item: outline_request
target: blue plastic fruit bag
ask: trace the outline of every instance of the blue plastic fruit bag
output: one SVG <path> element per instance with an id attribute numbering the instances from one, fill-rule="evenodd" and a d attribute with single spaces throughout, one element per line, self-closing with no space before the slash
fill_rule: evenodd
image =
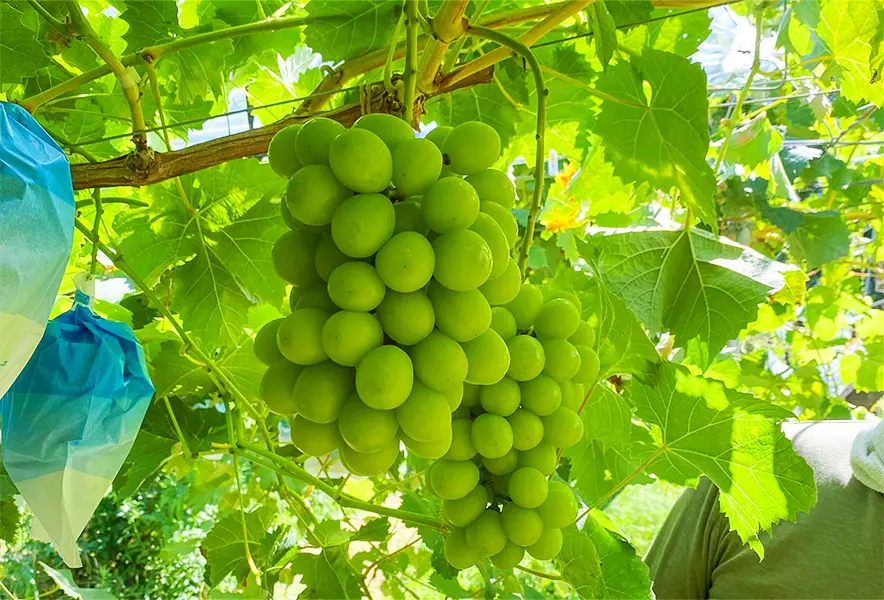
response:
<path id="1" fill-rule="evenodd" d="M 90 279 L 79 280 L 74 308 L 51 321 L 29 362 L 0 403 L 2 422 L 2 456 L 6 469 L 35 517 L 34 537 L 51 541 L 68 566 L 81 567 L 76 541 L 121 467 L 133 444 L 154 391 L 148 376 L 142 348 L 131 329 L 125 324 L 104 319 L 92 313 Z"/>
<path id="2" fill-rule="evenodd" d="M 0 395 L 4 394 L 24 367 L 41 338 L 67 264 L 72 245 L 75 208 L 69 163 L 63 151 L 25 110 L 14 104 L 0 102 Z"/>

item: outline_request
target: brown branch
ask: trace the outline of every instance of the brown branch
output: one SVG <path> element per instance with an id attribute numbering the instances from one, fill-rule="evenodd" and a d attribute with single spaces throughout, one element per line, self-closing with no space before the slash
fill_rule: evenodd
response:
<path id="1" fill-rule="evenodd" d="M 153 153 L 149 162 L 143 163 L 140 155 L 133 153 L 102 162 L 72 165 L 71 170 L 74 190 L 83 189 L 122 186 L 138 187 L 161 182 L 176 177 L 222 164 L 236 159 L 264 155 L 274 134 L 286 126 L 308 120 L 311 116 L 295 115 L 257 129 L 232 135 L 192 146 L 178 151 Z M 346 126 L 352 125 L 363 113 L 359 104 L 353 104 L 323 115 L 336 120 Z M 434 94 L 449 93 L 457 89 L 490 82 L 493 74 L 492 69 L 487 69 L 452 86 L 437 90 Z M 383 85 L 371 86 L 383 91 Z M 382 91 L 376 97 L 381 101 Z"/>
<path id="2" fill-rule="evenodd" d="M 433 30 L 433 39 L 429 41 L 421 57 L 421 63 L 419 69 L 420 74 L 417 87 L 424 92 L 432 91 L 438 73 L 449 45 L 464 34 L 466 24 L 463 15 L 470 0 L 450 0 L 443 3 L 434 17 L 432 22 Z"/>

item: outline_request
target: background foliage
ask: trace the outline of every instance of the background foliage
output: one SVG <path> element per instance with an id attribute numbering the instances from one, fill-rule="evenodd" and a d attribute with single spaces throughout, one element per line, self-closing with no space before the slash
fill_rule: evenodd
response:
<path id="1" fill-rule="evenodd" d="M 421 3 L 434 28 L 459 28 L 459 14 L 532 44 L 548 88 L 544 193 L 535 243 L 528 255 L 531 281 L 577 293 L 595 329 L 604 380 L 590 391 L 583 412 L 587 437 L 563 456 L 557 475 L 572 484 L 586 509 L 554 564 L 534 564 L 507 574 L 487 565 L 458 574 L 441 557 L 439 505 L 422 492 L 423 459 L 405 455 L 389 474 L 371 480 L 345 477 L 337 459 L 303 461 L 288 441 L 288 425 L 262 408 L 258 389 L 263 367 L 251 354 L 251 338 L 261 325 L 289 311 L 284 284 L 273 272 L 269 249 L 284 227 L 277 208 L 283 185 L 261 157 L 229 160 L 220 152 L 209 167 L 147 186 L 78 191 L 79 229 L 55 314 L 70 307 L 74 274 L 94 267 L 99 272 L 99 313 L 131 325 L 144 346 L 157 393 L 132 452 L 80 543 L 86 569 L 67 573 L 47 546 L 27 540 L 27 516 L 9 479 L 0 472 L 0 576 L 11 597 L 151 598 L 374 597 L 650 597 L 648 573 L 629 543 L 644 551 L 654 530 L 644 507 L 652 503 L 661 516 L 677 489 L 652 481 L 691 486 L 704 473 L 718 485 L 732 527 L 761 554 L 755 533 L 814 505 L 812 475 L 778 431 L 781 420 L 859 418 L 882 411 L 884 338 L 882 221 L 884 8 L 878 0 L 806 0 L 685 3 L 643 0 L 564 1 L 550 6 L 523 0 L 455 2 Z M 337 113 L 381 94 L 384 110 L 401 110 L 401 97 L 383 95 L 383 68 L 393 42 L 393 72 L 405 70 L 401 2 L 391 0 L 285 3 L 279 0 L 4 0 L 0 2 L 0 99 L 22 103 L 69 153 L 76 179 L 92 188 L 83 166 L 124 155 L 184 149 L 298 114 Z M 500 166 L 509 166 L 522 199 L 515 210 L 524 230 L 533 183 L 536 92 L 523 64 L 478 38 L 462 37 L 448 47 L 420 32 L 419 98 L 425 128 L 479 119 L 496 127 L 506 148 Z M 493 65 L 491 80 L 437 95 L 474 66 Z M 105 244 L 94 262 L 91 240 Z M 137 81 L 134 96 L 120 82 Z M 230 446 L 234 432 L 246 447 Z"/>

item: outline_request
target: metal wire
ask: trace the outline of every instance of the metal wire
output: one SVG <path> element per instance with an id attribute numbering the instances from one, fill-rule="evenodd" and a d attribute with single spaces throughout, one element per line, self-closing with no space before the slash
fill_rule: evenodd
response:
<path id="1" fill-rule="evenodd" d="M 810 97 L 820 95 L 839 94 L 841 90 L 837 89 L 824 91 L 818 91 L 796 94 L 756 99 L 752 100 L 752 99 L 745 100 L 744 105 L 757 104 L 762 104 L 780 100 L 785 100 Z M 728 102 L 714 105 L 710 105 L 709 109 L 732 107 L 736 105 L 736 102 Z"/>

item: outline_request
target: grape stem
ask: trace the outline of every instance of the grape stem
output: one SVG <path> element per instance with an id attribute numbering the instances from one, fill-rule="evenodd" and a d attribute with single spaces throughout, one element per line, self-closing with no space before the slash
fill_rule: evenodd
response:
<path id="1" fill-rule="evenodd" d="M 494 30 L 485 27 L 470 25 L 467 30 L 467 34 L 498 43 L 508 48 L 523 58 L 531 69 L 534 79 L 538 106 L 537 111 L 535 164 L 534 177 L 534 190 L 525 234 L 522 241 L 519 256 L 518 265 L 524 279 L 527 275 L 526 270 L 527 258 L 532 244 L 544 186 L 545 166 L 544 154 L 546 115 L 546 101 L 548 94 L 548 90 L 545 85 L 542 70 L 536 57 L 527 45 L 511 37 Z"/>
<path id="2" fill-rule="evenodd" d="M 419 10 L 418 0 L 405 0 L 406 51 L 404 73 L 403 77 L 404 91 L 403 109 L 406 122 L 414 129 L 415 125 L 415 94 L 417 75 L 417 52 L 418 30 L 420 23 L 418 14 Z"/>

